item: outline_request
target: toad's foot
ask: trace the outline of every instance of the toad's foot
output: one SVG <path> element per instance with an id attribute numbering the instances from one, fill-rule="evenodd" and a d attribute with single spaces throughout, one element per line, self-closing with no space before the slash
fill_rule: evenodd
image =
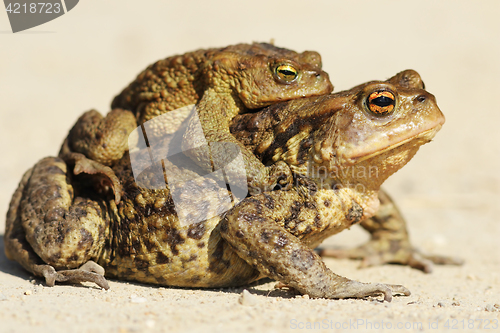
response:
<path id="1" fill-rule="evenodd" d="M 385 301 L 391 302 L 393 294 L 398 294 L 408 296 L 412 293 L 405 287 L 401 285 L 397 285 L 381 284 L 378 283 L 374 284 L 368 284 L 355 281 L 350 281 L 353 282 L 350 286 L 346 287 L 345 293 L 352 296 L 340 297 L 337 298 L 360 298 L 370 296 L 377 296 L 383 293 Z M 297 290 L 279 281 L 274 287 L 276 289 L 289 289 L 290 292 L 300 294 Z"/>
<path id="2" fill-rule="evenodd" d="M 73 167 L 73 175 L 90 175 L 88 183 L 92 184 L 96 192 L 100 193 L 107 192 L 108 189 L 111 189 L 114 195 L 116 205 L 120 202 L 123 191 L 121 183 L 111 168 L 88 158 L 80 153 L 69 152 L 62 155 L 61 158 L 71 167 Z"/>
<path id="3" fill-rule="evenodd" d="M 393 294 L 400 294 L 408 297 L 411 293 L 407 288 L 401 285 L 395 285 L 376 283 L 364 283 L 356 281 L 350 280 L 343 287 L 338 289 L 335 297 L 340 299 L 347 298 L 360 298 L 383 295 L 384 301 L 391 302 Z"/>
<path id="4" fill-rule="evenodd" d="M 462 265 L 464 261 L 458 258 L 435 255 L 424 255 L 417 250 L 409 247 L 403 246 L 399 243 L 393 242 L 389 244 L 383 240 L 371 240 L 366 243 L 358 247 L 350 249 L 322 249 L 318 252 L 320 256 L 325 257 L 358 259 L 362 259 L 360 267 L 362 268 L 390 263 L 396 264 L 407 265 L 411 267 L 422 271 L 426 273 L 431 273 L 433 269 L 433 264 L 444 265 Z M 391 246 L 389 250 L 386 249 L 387 246 Z"/>
<path id="5" fill-rule="evenodd" d="M 72 283 L 87 282 L 92 282 L 96 284 L 100 287 L 107 290 L 109 289 L 109 285 L 104 276 L 104 268 L 92 261 L 89 261 L 77 269 L 56 271 L 51 265 L 38 265 L 33 268 L 35 274 L 45 277 L 46 283 L 49 286 L 54 286 L 56 282 L 68 282 Z"/>

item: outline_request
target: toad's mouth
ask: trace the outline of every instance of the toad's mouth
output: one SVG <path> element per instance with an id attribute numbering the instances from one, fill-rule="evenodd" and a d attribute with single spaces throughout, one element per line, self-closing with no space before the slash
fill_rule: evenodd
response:
<path id="1" fill-rule="evenodd" d="M 358 163 L 387 152 L 415 140 L 421 141 L 421 143 L 417 144 L 419 146 L 429 142 L 433 139 L 437 132 L 441 129 L 442 125 L 439 124 L 434 127 L 427 130 L 406 138 L 395 143 L 391 144 L 386 147 L 382 149 L 373 150 L 365 152 L 360 154 L 347 157 L 347 160 L 353 164 Z"/>

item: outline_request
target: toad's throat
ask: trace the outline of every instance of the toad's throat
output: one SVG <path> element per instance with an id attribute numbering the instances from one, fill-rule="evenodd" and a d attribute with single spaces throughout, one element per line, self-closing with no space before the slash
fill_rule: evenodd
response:
<path id="1" fill-rule="evenodd" d="M 382 149 L 378 149 L 374 151 L 373 150 L 362 153 L 357 155 L 347 156 L 346 160 L 353 164 L 361 162 L 392 150 L 405 144 L 411 141 L 416 140 L 422 141 L 422 144 L 430 142 L 435 135 L 441 128 L 442 124 L 439 124 L 434 127 L 425 131 L 424 131 L 412 136 L 410 136 L 402 140 L 395 143 L 391 144 L 386 147 Z"/>

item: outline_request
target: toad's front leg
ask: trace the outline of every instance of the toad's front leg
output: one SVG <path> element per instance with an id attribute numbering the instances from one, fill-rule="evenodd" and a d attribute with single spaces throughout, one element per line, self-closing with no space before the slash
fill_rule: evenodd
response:
<path id="1" fill-rule="evenodd" d="M 293 180 L 291 171 L 288 165 L 281 160 L 266 167 L 244 144 L 237 140 L 229 130 L 229 121 L 239 112 L 234 102 L 229 96 L 217 93 L 209 88 L 204 94 L 202 99 L 196 106 L 199 118 L 194 117 L 190 119 L 182 144 L 184 154 L 188 156 L 206 171 L 211 171 L 211 167 L 218 169 L 223 165 L 226 176 L 230 183 L 234 184 L 238 183 L 243 175 L 247 176 L 248 190 L 252 196 L 276 187 L 285 188 L 290 186 Z M 244 165 L 232 162 L 239 153 L 242 157 Z M 210 146 L 210 151 L 207 146 L 207 142 Z"/>
<path id="2" fill-rule="evenodd" d="M 229 212 L 221 223 L 221 235 L 234 249 L 238 255 L 265 275 L 296 289 L 300 292 L 316 298 L 360 298 L 383 294 L 386 301 L 391 301 L 393 293 L 411 294 L 405 287 L 398 285 L 390 285 L 375 283 L 361 283 L 335 274 L 326 267 L 324 263 L 318 255 L 284 227 L 284 223 L 287 219 L 300 218 L 301 212 L 291 212 L 290 207 L 300 207 L 304 210 L 314 210 L 296 191 L 275 191 L 248 198 L 243 201 Z"/>

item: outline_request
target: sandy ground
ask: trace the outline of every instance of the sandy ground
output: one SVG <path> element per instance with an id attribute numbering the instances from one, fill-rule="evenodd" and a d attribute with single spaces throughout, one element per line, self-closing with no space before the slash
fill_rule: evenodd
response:
<path id="1" fill-rule="evenodd" d="M 359 261 L 326 259 L 327 265 L 337 273 L 361 281 L 403 284 L 413 292 L 410 297 L 395 297 L 392 303 L 383 303 L 376 299 L 358 300 L 314 300 L 275 290 L 273 282 L 246 287 L 251 296 L 241 305 L 239 299 L 244 288 L 208 290 L 177 289 L 111 281 L 111 289 L 105 292 L 90 285 L 46 287 L 0 253 L 0 332 L 31 332 L 252 331 L 282 332 L 297 329 L 325 331 L 437 331 L 500 331 L 500 204 L 500 129 L 499 95 L 500 87 L 500 1 L 409 2 L 387 1 L 187 1 L 158 2 L 84 0 L 63 17 L 23 33 L 11 34 L 5 10 L 0 11 L 0 248 L 3 248 L 4 218 L 10 198 L 23 172 L 44 156 L 56 154 L 68 130 L 82 112 L 94 108 L 107 113 L 111 99 L 147 65 L 166 56 L 199 48 L 221 46 L 242 42 L 275 40 L 277 45 L 301 51 L 311 49 L 319 51 L 337 91 L 373 79 L 384 79 L 408 67 L 420 72 L 429 91 L 436 95 L 447 122 L 434 141 L 423 148 L 409 165 L 388 180 L 386 188 L 398 202 L 407 219 L 414 244 L 423 251 L 457 256 L 467 260 L 463 267 L 436 267 L 431 275 L 405 267 L 390 265 L 358 270 Z M 367 239 L 362 230 L 354 228 L 327 241 L 326 245 L 352 246 Z"/>

